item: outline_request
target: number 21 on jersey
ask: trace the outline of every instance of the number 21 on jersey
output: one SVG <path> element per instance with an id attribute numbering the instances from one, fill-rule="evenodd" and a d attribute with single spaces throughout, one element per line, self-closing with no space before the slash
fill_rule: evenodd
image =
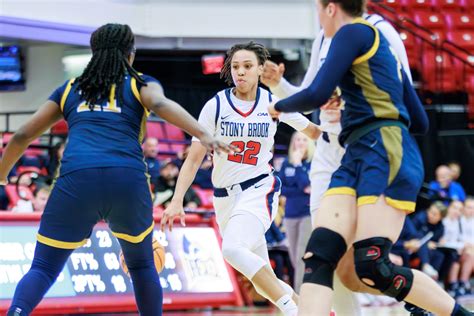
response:
<path id="1" fill-rule="evenodd" d="M 94 105 L 94 111 L 99 111 L 117 113 L 121 113 L 121 108 L 117 106 L 117 102 L 115 96 L 115 83 L 111 88 L 108 102 L 103 106 L 98 105 Z M 77 108 L 77 112 L 81 112 L 90 111 L 89 105 L 87 105 L 85 101 L 81 103 L 80 103 L 78 107 Z"/>

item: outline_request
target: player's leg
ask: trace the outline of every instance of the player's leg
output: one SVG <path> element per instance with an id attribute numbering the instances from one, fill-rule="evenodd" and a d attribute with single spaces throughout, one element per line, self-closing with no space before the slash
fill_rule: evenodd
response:
<path id="1" fill-rule="evenodd" d="M 344 150 L 336 140 L 333 142 L 328 142 L 329 139 L 324 139 L 320 137 L 317 142 L 316 151 L 313 157 L 310 176 L 311 184 L 311 190 L 310 203 L 311 215 L 313 220 L 312 225 L 316 228 L 316 224 L 314 221 L 314 217 L 318 210 L 324 194 L 327 191 L 332 175 L 340 165 L 341 159 L 344 154 Z M 348 267 L 354 271 L 352 255 L 345 254 L 338 266 L 335 277 L 333 307 L 337 315 L 361 315 L 361 307 L 355 294 L 347 287 L 343 281 L 339 280 L 341 272 L 345 273 Z M 339 268 L 343 262 L 347 262 L 347 258 L 351 259 L 349 265 L 345 264 L 345 269 Z M 362 284 L 353 273 L 351 278 L 359 285 Z"/>
<path id="2" fill-rule="evenodd" d="M 7 315 L 10 316 L 22 316 L 29 315 L 42 299 L 46 293 L 54 283 L 74 249 L 63 249 L 53 247 L 37 242 L 33 261 L 30 269 L 19 282 L 16 288 L 10 308 Z"/>
<path id="3" fill-rule="evenodd" d="M 260 244 L 257 248 L 252 250 L 252 251 L 263 259 L 270 265 L 268 250 L 265 237 L 263 236 L 262 235 L 262 240 Z M 288 284 L 281 280 L 278 280 L 280 284 L 284 289 L 286 293 L 286 294 L 290 295 L 293 300 L 297 305 L 299 300 L 298 296 L 292 287 Z M 256 289 L 258 293 L 264 293 L 262 289 L 257 288 L 257 287 L 254 283 L 254 286 Z M 263 295 L 265 294 L 260 294 Z"/>
<path id="4" fill-rule="evenodd" d="M 304 273 L 304 263 L 302 259 L 304 255 L 307 244 L 312 232 L 312 228 L 311 219 L 308 215 L 298 220 L 298 230 L 299 232 L 295 250 L 296 254 L 295 273 L 295 282 L 294 287 L 296 292 L 299 293 L 302 284 Z"/>
<path id="5" fill-rule="evenodd" d="M 162 315 L 162 304 L 163 296 L 159 277 L 154 263 L 153 246 L 152 248 L 153 233 L 151 232 L 144 238 L 142 242 L 136 243 L 129 242 L 123 239 L 118 238 L 123 251 L 126 263 L 132 280 L 135 297 L 140 314 L 149 316 Z"/>
<path id="6" fill-rule="evenodd" d="M 297 251 L 296 253 L 299 231 L 299 218 L 289 218 L 285 217 L 283 220 L 283 225 L 285 229 L 285 235 L 288 241 L 288 250 L 291 263 L 293 266 L 295 271 L 294 282 L 294 286 L 296 292 L 297 290 L 296 284 L 297 278 L 297 271 L 296 273 L 297 268 L 296 264 L 301 257 L 297 259 Z"/>
<path id="7" fill-rule="evenodd" d="M 253 250 L 261 247 L 265 230 L 264 226 L 256 216 L 250 213 L 239 213 L 231 217 L 227 223 L 222 235 L 222 253 L 227 262 L 249 279 L 254 285 L 257 291 L 262 295 L 277 305 L 285 315 L 296 315 L 296 304 L 292 301 L 291 296 L 287 294 L 285 289 L 276 277 L 268 261 L 253 252 Z"/>
<path id="8" fill-rule="evenodd" d="M 359 277 L 365 284 L 381 291 L 386 295 L 393 297 L 400 301 L 404 300 L 439 315 L 472 315 L 456 304 L 454 300 L 429 277 L 422 272 L 403 267 L 398 267 L 391 263 L 388 257 L 392 243 L 397 240 L 405 219 L 405 213 L 387 204 L 384 197 L 377 199 L 375 204 L 361 205 L 358 209 L 356 241 L 354 245 L 356 270 Z"/>
<path id="9" fill-rule="evenodd" d="M 35 252 L 31 268 L 18 283 L 8 315 L 29 315 L 41 300 L 59 275 L 73 250 L 85 244 L 91 232 L 94 225 L 99 219 L 96 202 L 99 201 L 98 188 L 94 184 L 96 169 L 88 169 L 74 172 L 58 178 L 46 205 L 40 224 Z"/>
<path id="10" fill-rule="evenodd" d="M 347 245 L 352 243 L 355 234 L 356 212 L 356 202 L 353 190 L 349 188 L 337 188 L 341 194 L 325 196 L 321 203 L 321 207 L 315 215 L 315 222 L 317 226 L 313 231 L 309 240 L 304 257 L 305 265 L 305 273 L 300 293 L 299 315 L 329 315 L 331 310 L 333 295 L 333 280 L 334 272 L 340 260 L 347 250 Z"/>
<path id="11" fill-rule="evenodd" d="M 105 200 L 108 211 L 104 215 L 113 233 L 120 242 L 133 284 L 135 297 L 140 315 L 162 315 L 162 290 L 158 273 L 154 264 L 152 241 L 154 223 L 152 209 L 152 201 L 147 177 L 143 172 L 129 168 L 106 168 L 104 172 L 104 179 L 115 179 L 108 186 L 108 190 Z"/>

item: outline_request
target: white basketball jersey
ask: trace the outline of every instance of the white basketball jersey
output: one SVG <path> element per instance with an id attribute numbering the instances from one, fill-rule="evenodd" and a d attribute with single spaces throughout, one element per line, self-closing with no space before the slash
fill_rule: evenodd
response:
<path id="1" fill-rule="evenodd" d="M 228 187 L 258 176 L 262 174 L 270 174 L 273 169 L 269 163 L 273 156 L 272 151 L 278 122 L 273 120 L 268 112 L 268 105 L 276 99 L 271 93 L 264 89 L 258 88 L 255 102 L 241 101 L 232 93 L 232 89 L 222 90 L 212 99 L 207 102 L 200 114 L 199 121 L 212 135 L 222 142 L 236 146 L 240 149 L 240 153 L 213 155 L 213 166 L 212 180 L 214 187 L 219 188 Z M 309 125 L 309 120 L 299 113 L 281 113 L 280 120 L 299 131 L 304 129 Z M 193 137 L 193 141 L 199 140 Z"/>

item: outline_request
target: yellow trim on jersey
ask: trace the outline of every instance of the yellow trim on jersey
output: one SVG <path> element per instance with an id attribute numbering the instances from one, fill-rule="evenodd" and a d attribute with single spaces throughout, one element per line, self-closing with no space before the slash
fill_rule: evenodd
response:
<path id="1" fill-rule="evenodd" d="M 370 58 L 374 56 L 378 49 L 380 44 L 379 32 L 378 31 L 375 27 L 364 19 L 362 18 L 355 18 L 352 23 L 358 23 L 366 25 L 370 27 L 374 31 L 375 35 L 374 42 L 372 46 L 369 50 L 369 51 L 355 59 L 352 64 L 354 65 L 359 64 L 370 59 Z"/>
<path id="2" fill-rule="evenodd" d="M 139 138 L 139 142 L 142 143 L 144 139 L 146 132 L 147 115 L 145 112 L 142 117 L 140 129 Z"/>
<path id="3" fill-rule="evenodd" d="M 135 97 L 143 107 L 146 114 L 146 116 L 148 116 L 150 115 L 150 111 L 143 105 L 139 91 L 137 86 L 137 82 L 135 78 L 133 77 L 131 77 L 131 88 L 132 92 Z M 140 75 L 143 73 L 137 73 Z"/>
<path id="4" fill-rule="evenodd" d="M 66 249 L 75 249 L 80 247 L 84 245 L 87 241 L 87 239 L 85 239 L 79 242 L 67 242 L 61 241 L 46 237 L 38 233 L 37 236 L 37 240 L 43 244 L 57 248 Z"/>
<path id="5" fill-rule="evenodd" d="M 60 102 L 60 106 L 61 112 L 63 112 L 65 104 L 67 97 L 70 92 L 72 86 L 75 80 L 75 78 L 71 78 L 73 79 L 70 79 L 64 91 L 63 92 Z"/>
<path id="6" fill-rule="evenodd" d="M 360 206 L 371 204 L 375 204 L 377 200 L 380 197 L 376 196 L 362 196 L 357 199 L 357 204 L 358 208 Z"/>
<path id="7" fill-rule="evenodd" d="M 393 103 L 390 94 L 383 90 L 379 89 L 374 80 L 370 68 L 368 61 L 352 66 L 351 71 L 354 75 L 354 81 L 360 88 L 365 99 L 372 109 L 375 117 L 380 118 L 398 120 L 399 118 L 399 110 Z"/>
<path id="8" fill-rule="evenodd" d="M 408 213 L 413 213 L 411 212 L 415 211 L 416 203 L 411 201 L 407 201 L 397 200 L 387 197 L 385 197 L 387 204 L 397 209 L 402 210 Z"/>
<path id="9" fill-rule="evenodd" d="M 150 227 L 140 234 L 136 236 L 129 235 L 124 233 L 120 233 L 112 232 L 112 234 L 116 237 L 132 243 L 138 243 L 142 242 L 147 235 L 152 231 L 154 227 L 154 223 L 152 223 L 152 224 Z"/>
<path id="10" fill-rule="evenodd" d="M 152 201 L 154 200 L 154 196 L 151 185 L 151 175 L 147 172 L 144 173 L 147 179 L 147 182 L 150 194 Z M 145 164 L 146 166 L 146 161 Z"/>
<path id="11" fill-rule="evenodd" d="M 354 188 L 348 187 L 337 187 L 329 189 L 325 192 L 324 196 L 337 195 L 347 195 L 356 196 L 356 191 Z"/>
<path id="12" fill-rule="evenodd" d="M 401 165 L 403 156 L 402 139 L 402 132 L 400 127 L 396 126 L 387 126 L 380 129 L 384 147 L 386 151 L 389 162 L 389 174 L 388 185 L 391 184 L 398 173 Z"/>

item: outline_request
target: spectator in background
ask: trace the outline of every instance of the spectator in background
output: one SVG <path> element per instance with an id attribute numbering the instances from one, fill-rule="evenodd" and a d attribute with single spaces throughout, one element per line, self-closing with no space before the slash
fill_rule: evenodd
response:
<path id="1" fill-rule="evenodd" d="M 391 253 L 400 256 L 403 260 L 403 266 L 410 267 L 410 260 L 417 255 L 420 259 L 420 267 L 422 271 L 434 279 L 438 279 L 438 273 L 430 263 L 429 250 L 426 242 L 421 241 L 424 235 L 417 230 L 410 217 L 406 217 L 403 227 L 398 240 L 393 246 Z"/>
<path id="2" fill-rule="evenodd" d="M 286 271 L 290 284 L 294 284 L 294 271 L 292 263 L 289 256 L 288 247 L 288 241 L 283 233 L 277 225 L 272 221 L 270 228 L 265 232 L 265 238 L 267 243 L 269 258 L 274 264 L 273 270 L 274 270 L 276 276 L 281 280 L 285 280 L 285 271 Z"/>
<path id="3" fill-rule="evenodd" d="M 155 198 L 154 205 L 160 205 L 166 207 L 171 200 L 173 196 L 175 189 L 179 171 L 178 167 L 174 161 L 169 160 L 163 165 L 161 169 L 154 185 L 154 191 L 156 194 Z M 183 207 L 194 210 L 201 204 L 201 201 L 194 190 L 190 187 L 184 196 Z"/>
<path id="4" fill-rule="evenodd" d="M 439 249 L 442 250 L 445 257 L 442 269 L 448 273 L 447 288 L 449 294 L 454 297 L 458 297 L 460 295 L 459 290 L 459 275 L 460 267 L 459 260 L 465 246 L 464 237 L 462 233 L 462 229 L 460 219 L 463 207 L 463 202 L 454 200 L 449 205 L 447 215 L 443 220 L 444 230 L 444 234 L 439 244 Z"/>
<path id="5" fill-rule="evenodd" d="M 195 177 L 193 181 L 193 184 L 198 186 L 202 189 L 213 189 L 212 180 L 212 160 L 207 156 L 206 156 L 197 172 Z M 178 167 L 180 169 L 189 152 L 189 146 L 186 146 L 183 150 L 177 153 L 177 157 L 173 161 Z"/>
<path id="6" fill-rule="evenodd" d="M 312 231 L 310 211 L 310 194 L 311 192 L 309 174 L 314 148 L 314 142 L 301 132 L 295 132 L 292 136 L 289 147 L 288 154 L 288 158 L 283 161 L 279 174 L 278 174 L 282 182 L 282 188 L 281 195 L 286 197 L 284 224 L 289 243 L 289 252 L 291 261 L 295 270 L 295 279 L 294 290 L 298 294 L 303 279 L 304 271 L 304 263 L 302 259 L 305 252 L 306 246 Z"/>
<path id="7" fill-rule="evenodd" d="M 34 197 L 34 198 L 32 202 L 34 212 L 43 212 L 47 203 L 51 191 L 50 187 L 46 186 L 41 186 L 43 187 L 39 187 L 35 190 Z"/>
<path id="8" fill-rule="evenodd" d="M 439 243 L 444 233 L 444 227 L 442 221 L 442 219 L 446 216 L 447 208 L 442 201 L 434 201 L 426 211 L 420 212 L 415 215 L 412 221 L 416 230 L 421 236 L 425 236 L 428 234 L 432 234 L 432 236 L 427 243 L 427 251 L 420 251 L 418 255 L 422 269 L 423 269 L 425 263 L 427 263 L 436 270 L 438 275 L 440 274 L 444 256 L 442 252 L 437 249 Z M 429 267 L 425 268 L 425 273 L 430 274 Z"/>
<path id="9" fill-rule="evenodd" d="M 462 253 L 460 261 L 459 287 L 458 291 L 460 295 L 468 295 L 472 293 L 471 286 L 469 280 L 471 276 L 474 272 L 474 196 L 468 196 L 465 201 L 462 217 L 461 215 L 461 226 L 464 242 L 465 240 L 465 246 Z"/>
<path id="10" fill-rule="evenodd" d="M 458 200 L 464 202 L 465 198 L 465 194 L 464 190 L 460 184 L 453 181 L 453 173 L 451 169 L 446 165 L 440 165 L 436 170 L 436 181 L 430 182 L 429 187 L 431 191 L 431 200 L 442 200 L 447 206 L 451 200 Z"/>
<path id="11" fill-rule="evenodd" d="M 143 150 L 145 159 L 148 169 L 148 173 L 151 178 L 151 182 L 154 183 L 160 175 L 160 163 L 157 158 L 158 152 L 158 139 L 151 137 L 147 137 L 143 144 Z"/>
<path id="12" fill-rule="evenodd" d="M 48 166 L 48 175 L 52 178 L 56 178 L 59 172 L 60 163 L 62 159 L 66 144 L 66 140 L 58 142 L 56 145 L 55 144 L 52 150 L 51 155 Z"/>
<path id="13" fill-rule="evenodd" d="M 461 174 L 461 167 L 459 163 L 455 161 L 453 161 L 449 163 L 448 166 L 451 170 L 452 172 L 452 177 L 453 181 L 458 181 L 459 178 Z"/>
<path id="14" fill-rule="evenodd" d="M 213 167 L 212 160 L 211 160 L 206 157 L 203 161 L 201 165 L 196 174 L 196 176 L 193 182 L 196 185 L 203 189 L 213 189 L 212 180 L 212 171 Z"/>

